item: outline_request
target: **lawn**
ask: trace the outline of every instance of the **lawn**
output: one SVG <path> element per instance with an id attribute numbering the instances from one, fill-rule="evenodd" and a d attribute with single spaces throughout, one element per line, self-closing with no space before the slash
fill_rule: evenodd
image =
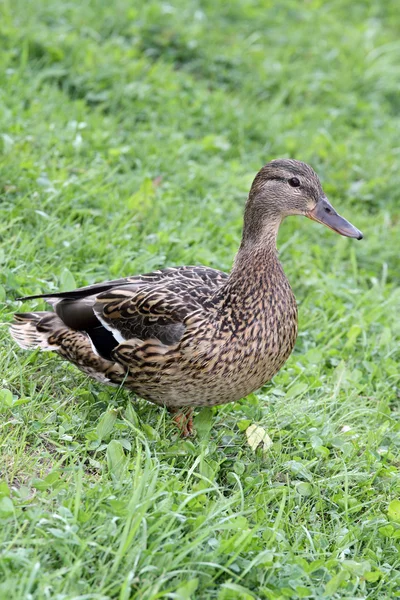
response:
<path id="1" fill-rule="evenodd" d="M 0 597 L 15 600 L 297 599 L 302 598 L 392 599 L 400 596 L 399 250 L 400 186 L 399 8 L 397 0 L 274 1 L 270 0 L 191 1 L 6 0 L 0 5 L 0 301 L 1 317 L 0 448 Z M 127 393 L 97 384 L 54 355 L 21 351 L 9 337 L 7 324 L 21 307 L 18 296 L 79 286 L 172 265 L 200 263 L 228 271 L 240 241 L 243 205 L 254 174 L 269 159 L 288 156 L 310 162 L 321 176 L 325 191 L 335 207 L 365 233 L 364 241 L 347 240 L 313 222 L 293 217 L 284 222 L 279 238 L 280 257 L 299 303 L 299 337 L 293 355 L 273 381 L 256 394 L 233 404 L 197 412 L 195 438 L 181 441 L 167 413 Z M 252 450 L 245 432 L 252 423 L 264 428 L 273 442 L 271 448 Z M 22 309 L 43 308 L 41 301 L 25 303 Z"/>

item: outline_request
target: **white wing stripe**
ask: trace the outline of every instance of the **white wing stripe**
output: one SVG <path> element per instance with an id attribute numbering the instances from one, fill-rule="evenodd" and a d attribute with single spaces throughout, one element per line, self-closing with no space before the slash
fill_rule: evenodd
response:
<path id="1" fill-rule="evenodd" d="M 104 327 L 109 331 L 111 332 L 114 338 L 119 344 L 124 342 L 127 340 L 122 335 L 117 329 L 112 327 L 96 312 L 95 311 L 96 316 Z"/>

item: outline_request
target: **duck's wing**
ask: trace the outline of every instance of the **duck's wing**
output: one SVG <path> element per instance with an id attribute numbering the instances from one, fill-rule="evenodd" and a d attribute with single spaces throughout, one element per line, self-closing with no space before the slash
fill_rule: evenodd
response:
<path id="1" fill-rule="evenodd" d="M 29 299 L 43 297 L 51 304 L 63 323 L 72 329 L 85 332 L 90 338 L 94 348 L 100 356 L 109 359 L 115 347 L 122 342 L 132 339 L 144 341 L 155 338 L 165 345 L 176 344 L 181 338 L 185 330 L 184 320 L 195 311 L 207 311 L 207 303 L 218 288 L 226 281 L 227 277 L 225 273 L 204 267 L 179 267 L 166 269 L 147 274 L 102 283 L 71 291 L 24 298 Z"/>

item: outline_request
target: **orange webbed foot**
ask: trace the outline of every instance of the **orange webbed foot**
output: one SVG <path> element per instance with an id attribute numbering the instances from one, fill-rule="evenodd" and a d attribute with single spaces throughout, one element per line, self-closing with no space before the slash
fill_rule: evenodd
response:
<path id="1" fill-rule="evenodd" d="M 186 409 L 182 409 L 170 410 L 173 415 L 173 420 L 180 432 L 181 437 L 183 438 L 192 436 L 194 434 L 193 423 L 193 408 Z"/>

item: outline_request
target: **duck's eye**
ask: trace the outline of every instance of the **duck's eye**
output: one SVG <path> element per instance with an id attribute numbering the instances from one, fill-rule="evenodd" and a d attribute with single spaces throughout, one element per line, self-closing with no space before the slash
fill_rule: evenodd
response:
<path id="1" fill-rule="evenodd" d="M 293 177 L 289 179 L 288 182 L 291 187 L 299 187 L 300 185 L 300 181 L 297 177 Z"/>

